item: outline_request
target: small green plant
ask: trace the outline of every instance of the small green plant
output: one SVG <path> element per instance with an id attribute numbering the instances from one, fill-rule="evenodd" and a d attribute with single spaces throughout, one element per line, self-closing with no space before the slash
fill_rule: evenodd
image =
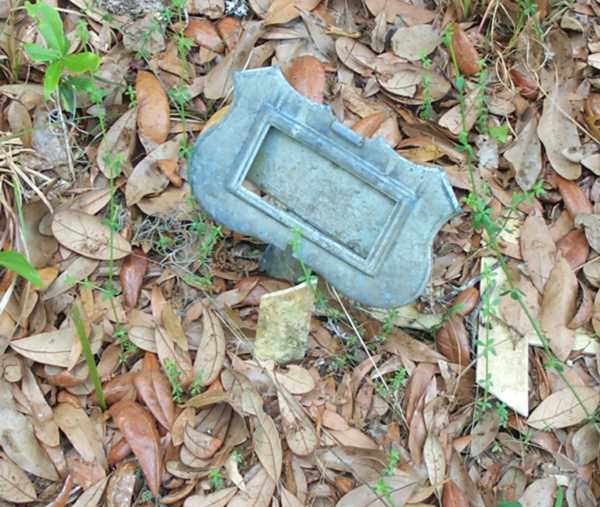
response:
<path id="1" fill-rule="evenodd" d="M 375 384 L 377 392 L 382 398 L 387 399 L 391 397 L 396 399 L 399 395 L 401 388 L 404 387 L 408 378 L 408 371 L 404 368 L 399 368 L 394 374 L 388 384 L 384 384 L 384 382 L 380 381 Z"/>
<path id="2" fill-rule="evenodd" d="M 7 251 L 0 252 L 0 266 L 9 270 L 24 278 L 37 287 L 42 288 L 42 281 L 38 272 L 29 262 L 25 256 L 18 252 L 9 250 Z"/>
<path id="3" fill-rule="evenodd" d="M 499 502 L 498 507 L 523 507 L 521 503 L 517 501 L 500 501 L 500 504 Z"/>
<path id="4" fill-rule="evenodd" d="M 204 389 L 204 385 L 203 383 L 204 379 L 204 375 L 202 371 L 200 371 L 194 379 L 191 384 L 189 390 L 190 395 L 192 396 L 196 396 L 202 393 Z"/>
<path id="5" fill-rule="evenodd" d="M 501 427 L 506 428 L 508 424 L 508 419 L 509 415 L 507 406 L 503 403 L 498 401 L 495 404 L 495 409 L 498 416 L 500 420 L 500 423 Z"/>
<path id="6" fill-rule="evenodd" d="M 391 486 L 385 483 L 384 478 L 380 477 L 374 486 L 374 491 L 378 496 L 382 498 L 388 507 L 393 507 L 393 501 L 391 495 L 393 490 Z"/>
<path id="7" fill-rule="evenodd" d="M 224 484 L 224 479 L 222 473 L 220 469 L 211 469 L 208 474 L 210 485 L 213 490 L 219 490 L 223 488 L 225 483 Z"/>
<path id="8" fill-rule="evenodd" d="M 146 489 L 142 490 L 138 498 L 140 503 L 152 502 L 153 498 L 154 498 L 151 491 L 149 489 L 145 488 Z"/>
<path id="9" fill-rule="evenodd" d="M 390 476 L 396 474 L 396 469 L 400 460 L 400 453 L 394 448 L 392 448 L 388 456 L 388 462 L 385 468 L 382 472 L 384 476 Z"/>
<path id="10" fill-rule="evenodd" d="M 71 314 L 82 348 L 83 352 L 95 390 L 99 405 L 104 410 L 106 410 L 107 406 L 104 395 L 103 389 L 89 341 L 81 315 L 80 311 L 76 303 L 72 308 Z"/>
<path id="11" fill-rule="evenodd" d="M 119 362 L 123 364 L 127 362 L 131 356 L 138 352 L 138 347 L 129 339 L 127 329 L 119 324 L 114 332 L 114 336 L 121 347 L 122 351 L 119 357 Z"/>
<path id="12" fill-rule="evenodd" d="M 164 364 L 165 368 L 165 372 L 168 379 L 171 385 L 172 393 L 172 397 L 175 402 L 179 404 L 184 403 L 184 393 L 180 379 L 182 374 L 175 363 L 172 359 L 167 359 Z"/>
<path id="13" fill-rule="evenodd" d="M 426 71 L 422 75 L 422 88 L 423 102 L 419 114 L 422 119 L 427 120 L 431 119 L 433 116 L 433 100 L 431 91 L 433 79 L 431 72 L 433 61 L 428 57 L 424 55 L 421 59 L 421 64 Z"/>
<path id="14" fill-rule="evenodd" d="M 45 98 L 48 99 L 58 89 L 66 104 L 73 104 L 74 98 L 73 90 L 79 90 L 91 93 L 98 91 L 92 78 L 82 76 L 96 71 L 99 65 L 100 59 L 96 54 L 87 51 L 69 54 L 70 43 L 65 35 L 62 20 L 57 9 L 43 2 L 34 3 L 26 2 L 25 6 L 28 14 L 36 20 L 38 28 L 46 43 L 46 47 L 33 43 L 24 43 L 24 48 L 28 56 L 34 61 L 47 64 L 44 80 L 44 90 Z"/>
<path id="15" fill-rule="evenodd" d="M 242 464 L 244 460 L 242 455 L 239 449 L 234 449 L 234 451 L 232 453 L 232 457 L 233 461 L 239 465 L 241 465 Z"/>

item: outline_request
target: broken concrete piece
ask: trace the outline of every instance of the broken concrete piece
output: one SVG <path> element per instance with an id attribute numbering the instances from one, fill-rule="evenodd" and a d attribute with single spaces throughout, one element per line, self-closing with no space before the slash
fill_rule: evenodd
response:
<path id="1" fill-rule="evenodd" d="M 261 299 L 259 309 L 259 317 L 256 331 L 255 352 L 256 358 L 260 360 L 272 360 L 280 364 L 303 360 L 306 350 L 311 318 L 314 307 L 314 292 L 307 282 L 291 288 L 266 294 Z"/>
<path id="2" fill-rule="evenodd" d="M 231 229 L 257 237 L 283 250 L 294 240 L 301 240 L 298 257 L 346 295 L 369 306 L 390 307 L 412 302 L 423 290 L 429 278 L 431 267 L 431 246 L 435 235 L 444 222 L 460 209 L 444 172 L 436 168 L 417 165 L 401 157 L 380 138 L 365 139 L 335 120 L 329 107 L 307 100 L 289 85 L 278 68 L 268 67 L 240 72 L 235 75 L 235 99 L 227 116 L 200 136 L 195 146 L 190 168 L 190 179 L 194 193 L 203 208 L 216 220 Z"/>
<path id="3" fill-rule="evenodd" d="M 276 278 L 286 280 L 292 283 L 296 283 L 300 277 L 304 274 L 300 261 L 294 256 L 290 246 L 283 250 L 272 245 L 268 245 L 260 261 L 260 269 L 272 278 Z"/>

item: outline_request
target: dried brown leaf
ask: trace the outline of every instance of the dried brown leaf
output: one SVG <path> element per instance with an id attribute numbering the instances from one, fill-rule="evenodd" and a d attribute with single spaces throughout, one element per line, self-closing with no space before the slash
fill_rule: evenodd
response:
<path id="1" fill-rule="evenodd" d="M 557 486 L 555 477 L 548 477 L 533 481 L 527 488 L 523 494 L 519 499 L 520 504 L 524 507 L 553 507 L 556 488 Z"/>
<path id="2" fill-rule="evenodd" d="M 470 454 L 474 457 L 478 456 L 486 450 L 496 438 L 500 427 L 500 419 L 495 411 L 486 411 L 481 417 L 473 429 L 471 433 L 472 438 L 471 443 Z"/>
<path id="3" fill-rule="evenodd" d="M 37 500 L 35 489 L 27 474 L 11 461 L 6 459 L 0 459 L 0 499 L 15 503 L 29 503 Z"/>
<path id="4" fill-rule="evenodd" d="M 572 114 L 568 91 L 563 87 L 555 86 L 551 92 L 544 100 L 543 112 L 538 127 L 538 135 L 544 146 L 548 158 L 553 169 L 564 178 L 571 180 L 577 179 L 581 174 L 581 168 L 580 164 L 572 162 L 562 154 L 571 149 L 579 149 L 581 145 L 577 129 L 571 120 Z"/>
<path id="5" fill-rule="evenodd" d="M 126 176 L 131 174 L 132 168 L 130 159 L 133 153 L 136 141 L 136 125 L 137 109 L 133 108 L 126 111 L 109 129 L 99 145 L 96 160 L 99 168 L 103 174 L 109 178 L 119 176 L 122 171 Z M 120 159 L 118 167 L 116 163 L 118 156 Z"/>
<path id="6" fill-rule="evenodd" d="M 423 450 L 423 459 L 425 463 L 430 484 L 440 492 L 441 492 L 441 484 L 442 484 L 446 474 L 446 460 L 444 450 L 437 436 L 430 433 L 426 438 Z"/>
<path id="7" fill-rule="evenodd" d="M 575 217 L 575 225 L 580 227 L 583 226 L 588 244 L 597 252 L 600 252 L 600 215 L 592 214 L 580 214 Z"/>
<path id="8" fill-rule="evenodd" d="M 131 247 L 128 241 L 119 234 L 114 232 L 97 217 L 75 210 L 61 210 L 55 214 L 52 223 L 52 232 L 55 237 L 63 246 L 84 256 L 99 260 L 119 259 L 125 257 L 131 253 Z"/>
<path id="9" fill-rule="evenodd" d="M 271 503 L 276 484 L 264 468 L 257 464 L 251 471 L 256 474 L 246 481 L 246 491 L 241 491 L 229 502 L 228 507 L 268 507 Z"/>
<path id="10" fill-rule="evenodd" d="M 592 205 L 588 197 L 578 185 L 574 182 L 560 177 L 556 177 L 558 189 L 563 199 L 564 204 L 567 210 L 574 220 L 578 214 L 591 214 L 593 211 Z"/>
<path id="11" fill-rule="evenodd" d="M 222 440 L 202 431 L 199 431 L 188 424 L 184 429 L 183 440 L 186 447 L 193 455 L 202 460 L 208 459 L 212 457 L 222 445 Z"/>
<path id="12" fill-rule="evenodd" d="M 575 313 L 577 293 L 577 278 L 566 260 L 562 257 L 557 260 L 545 287 L 540 312 L 540 325 L 548 340 L 551 348 L 559 360 L 564 361 L 571 352 L 575 338 L 575 332 L 567 327 Z"/>
<path id="13" fill-rule="evenodd" d="M 526 264 L 530 276 L 533 283 L 541 294 L 554 266 L 556 255 L 556 247 L 544 218 L 538 214 L 531 214 L 526 219 L 521 228 L 520 239 L 521 254 Z"/>
<path id="14" fill-rule="evenodd" d="M 288 81 L 292 87 L 302 95 L 308 99 L 318 103 L 323 103 L 326 84 L 325 70 L 323 65 L 316 57 L 309 55 L 305 55 L 293 59 L 290 66 L 285 74 Z"/>
<path id="15" fill-rule="evenodd" d="M 94 484 L 90 487 L 85 490 L 73 505 L 72 507 L 96 507 L 98 506 L 106 488 L 108 480 L 108 477 L 105 477 Z"/>
<path id="16" fill-rule="evenodd" d="M 193 369 L 191 360 L 189 354 L 178 346 L 164 328 L 157 326 L 155 329 L 155 334 L 156 348 L 159 360 L 164 370 L 166 370 L 168 362 L 172 361 L 175 365 L 180 373 L 179 380 L 185 388 L 193 379 Z"/>
<path id="17" fill-rule="evenodd" d="M 183 507 L 225 507 L 239 490 L 234 487 L 222 489 L 208 495 L 192 495 L 185 500 Z"/>
<path id="18" fill-rule="evenodd" d="M 442 507 L 470 507 L 469 503 L 464 495 L 457 485 L 451 480 L 450 480 L 444 484 L 442 496 Z"/>
<path id="19" fill-rule="evenodd" d="M 6 109 L 5 113 L 11 132 L 15 135 L 20 137 L 24 147 L 31 148 L 32 144 L 32 122 L 31 117 L 26 107 L 20 101 L 13 100 Z"/>
<path id="20" fill-rule="evenodd" d="M 149 488 L 154 496 L 158 496 L 160 485 L 161 461 L 160 440 L 154 420 L 147 411 L 134 401 L 121 401 L 110 408 L 110 412 L 116 424 L 125 437 L 137 459 L 146 479 Z"/>
<path id="21" fill-rule="evenodd" d="M 479 301 L 479 293 L 478 289 L 474 287 L 470 287 L 460 292 L 452 302 L 453 313 L 457 315 L 464 316 L 468 315 L 474 310 L 477 305 Z"/>
<path id="22" fill-rule="evenodd" d="M 184 33 L 185 36 L 193 40 L 196 44 L 207 48 L 218 53 L 222 53 L 224 51 L 225 47 L 222 39 L 212 22 L 207 19 L 199 18 L 190 18 L 188 25 Z"/>
<path id="23" fill-rule="evenodd" d="M 215 313 L 210 308 L 204 308 L 202 322 L 202 334 L 193 366 L 195 378 L 200 378 L 203 386 L 211 384 L 218 376 L 224 364 L 226 343 L 221 322 Z"/>
<path id="24" fill-rule="evenodd" d="M 290 450 L 295 454 L 302 456 L 308 455 L 318 446 L 318 437 L 310 419 L 307 417 L 298 401 L 284 388 L 280 387 L 278 390 L 278 399 L 283 429 Z"/>
<path id="25" fill-rule="evenodd" d="M 335 46 L 336 52 L 342 63 L 355 72 L 363 76 L 371 75 L 375 65 L 376 54 L 365 45 L 353 39 L 346 37 L 339 37 L 336 41 Z"/>
<path id="26" fill-rule="evenodd" d="M 161 371 L 160 366 L 155 354 L 147 352 L 144 357 L 143 367 L 141 371 L 135 374 L 133 382 L 140 397 L 157 420 L 165 429 L 171 430 L 175 419 L 175 409 L 171 394 L 171 386 L 165 374 Z"/>
<path id="27" fill-rule="evenodd" d="M 287 366 L 287 371 L 279 371 L 275 372 L 275 377 L 277 382 L 284 386 L 292 395 L 299 395 L 306 394 L 312 391 L 316 385 L 314 378 L 306 369 L 296 365 L 291 364 Z"/>
<path id="28" fill-rule="evenodd" d="M 528 418 L 527 423 L 534 428 L 539 429 L 556 429 L 568 427 L 578 424 L 594 413 L 600 402 L 600 394 L 593 388 L 585 386 L 578 386 L 574 385 L 569 388 L 565 388 L 553 393 L 542 401 Z"/>
<path id="29" fill-rule="evenodd" d="M 271 478 L 277 483 L 281 474 L 283 459 L 283 454 L 279 432 L 272 418 L 266 414 L 262 413 L 256 420 L 256 428 L 253 436 L 255 451 L 260 462 Z"/>
<path id="30" fill-rule="evenodd" d="M 407 473 L 404 473 L 381 478 L 384 484 L 389 487 L 390 493 L 389 499 L 393 505 L 404 506 L 419 484 L 419 480 L 411 474 Z M 336 507 L 387 507 L 388 501 L 377 494 L 373 484 L 365 484 L 351 491 L 342 497 L 336 505 Z"/>
<path id="31" fill-rule="evenodd" d="M 135 463 L 130 462 L 121 464 L 112 475 L 107 486 L 105 502 L 107 507 L 128 507 L 131 503 L 134 491 L 136 480 L 136 471 L 137 467 Z"/>
<path id="32" fill-rule="evenodd" d="M 300 16 L 300 9 L 307 11 L 312 11 L 320 2 L 320 0 L 274 0 L 269 7 L 264 19 L 267 25 L 286 23 Z"/>
<path id="33" fill-rule="evenodd" d="M 131 254 L 124 260 L 121 266 L 120 275 L 121 288 L 123 293 L 123 298 L 126 305 L 131 309 L 136 307 L 143 283 L 144 278 L 148 265 L 148 260 L 142 248 L 134 247 Z"/>
<path id="34" fill-rule="evenodd" d="M 589 254 L 589 246 L 583 230 L 573 230 L 561 238 L 556 244 L 559 252 L 568 262 L 572 269 L 576 269 L 586 262 Z"/>
<path id="35" fill-rule="evenodd" d="M 515 172 L 515 179 L 522 190 L 527 191 L 531 189 L 537 180 L 541 172 L 542 168 L 541 147 L 537 132 L 538 124 L 537 116 L 531 114 L 529 120 L 524 124 L 510 148 L 504 152 L 503 156 L 511 165 Z"/>
<path id="36" fill-rule="evenodd" d="M 471 75 L 478 73 L 480 70 L 479 62 L 480 58 L 478 53 L 474 45 L 462 29 L 458 23 L 454 23 L 452 29 L 452 49 L 457 61 L 458 66 L 462 74 Z"/>
<path id="37" fill-rule="evenodd" d="M 167 95 L 160 82 L 151 72 L 145 71 L 138 71 L 136 82 L 136 94 L 138 106 L 137 115 L 137 124 L 140 138 L 147 149 L 156 145 L 160 145 L 166 141 L 170 128 L 170 110 Z"/>
<path id="38" fill-rule="evenodd" d="M 470 362 L 470 342 L 468 333 L 463 322 L 463 318 L 459 315 L 455 314 L 450 316 L 444 326 L 440 329 L 436 335 L 436 345 L 439 352 L 443 355 L 451 362 L 458 364 L 465 368 Z"/>
<path id="39" fill-rule="evenodd" d="M 401 58 L 411 61 L 417 61 L 433 52 L 440 42 L 440 34 L 431 24 L 416 25 L 398 28 L 391 39 L 391 46 L 394 53 Z"/>
<path id="40" fill-rule="evenodd" d="M 592 317 L 594 302 L 594 297 L 592 291 L 583 283 L 579 282 L 579 286 L 581 287 L 581 300 L 574 316 L 567 326 L 571 329 L 576 330 L 586 325 Z"/>

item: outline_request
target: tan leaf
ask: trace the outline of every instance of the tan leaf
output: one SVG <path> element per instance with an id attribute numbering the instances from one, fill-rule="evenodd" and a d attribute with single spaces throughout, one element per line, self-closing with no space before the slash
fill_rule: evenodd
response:
<path id="1" fill-rule="evenodd" d="M 218 490 L 208 495 L 192 495 L 185 500 L 183 507 L 225 507 L 238 491 L 239 490 L 235 487 Z"/>
<path id="2" fill-rule="evenodd" d="M 158 496 L 160 485 L 161 462 L 160 439 L 154 421 L 147 411 L 134 401 L 121 401 L 110 408 L 110 412 L 116 424 L 125 437 L 137 459 L 146 479 L 149 488 L 154 496 Z"/>
<path id="3" fill-rule="evenodd" d="M 184 429 L 183 439 L 185 445 L 190 452 L 200 459 L 210 459 L 222 445 L 222 440 L 202 431 L 199 431 L 188 424 Z"/>
<path id="4" fill-rule="evenodd" d="M 438 31 L 434 29 L 432 25 L 428 24 L 423 24 L 397 28 L 391 40 L 391 46 L 394 53 L 400 57 L 410 61 L 416 61 L 428 55 L 435 50 L 440 41 L 440 35 Z"/>
<path id="5" fill-rule="evenodd" d="M 356 40 L 346 37 L 337 38 L 335 46 L 336 52 L 341 61 L 349 68 L 360 75 L 365 76 L 372 74 L 375 64 L 376 54 L 370 49 L 366 45 L 362 44 Z"/>
<path id="6" fill-rule="evenodd" d="M 430 23 L 434 19 L 436 15 L 434 11 L 428 10 L 411 4 L 401 0 L 367 0 L 365 3 L 372 14 L 376 16 L 381 12 L 385 12 L 388 23 L 394 23 L 399 15 L 405 23 L 410 26 L 417 24 L 423 24 Z"/>
<path id="7" fill-rule="evenodd" d="M 336 505 L 336 507 L 388 507 L 388 501 L 377 494 L 375 488 L 375 484 L 364 484 L 343 496 Z M 404 506 L 419 484 L 418 479 L 411 474 L 405 473 L 381 478 L 384 484 L 390 488 L 390 498 L 392 505 Z"/>
<path id="8" fill-rule="evenodd" d="M 575 313 L 577 290 L 577 278 L 566 260 L 562 257 L 557 260 L 545 287 L 540 312 L 540 325 L 548 340 L 551 348 L 559 360 L 564 361 L 571 352 L 575 338 L 575 332 L 567 327 Z"/>
<path id="9" fill-rule="evenodd" d="M 179 149 L 179 140 L 176 138 L 162 144 L 152 151 L 135 166 L 127 181 L 125 189 L 126 202 L 128 206 L 138 204 L 143 197 L 160 192 L 168 186 L 169 180 L 159 168 L 157 164 L 159 160 L 169 159 L 177 157 Z"/>
<path id="10" fill-rule="evenodd" d="M 97 217 L 75 210 L 62 210 L 55 214 L 52 223 L 52 232 L 56 239 L 65 247 L 87 257 L 100 260 L 119 259 L 125 257 L 131 253 L 131 245 L 120 234 L 113 232 Z"/>
<path id="11" fill-rule="evenodd" d="M 21 390 L 30 403 L 32 411 L 32 419 L 36 436 L 42 442 L 48 446 L 55 447 L 60 444 L 60 439 L 57 425 L 53 419 L 53 413 L 37 381 L 30 368 L 25 368 L 21 385 Z"/>
<path id="12" fill-rule="evenodd" d="M 384 350 L 408 359 L 415 362 L 419 362 L 436 363 L 441 360 L 443 361 L 444 357 L 427 344 L 413 338 L 407 333 L 396 328 L 385 341 L 383 345 Z"/>
<path id="13" fill-rule="evenodd" d="M 99 505 L 108 481 L 108 477 L 105 477 L 90 487 L 85 490 L 73 505 L 72 507 L 96 507 Z"/>
<path id="14" fill-rule="evenodd" d="M 574 316 L 568 325 L 569 328 L 575 330 L 586 326 L 592 317 L 594 302 L 593 292 L 583 283 L 579 282 L 579 286 L 581 287 L 581 300 L 577 308 L 577 310 Z"/>
<path id="15" fill-rule="evenodd" d="M 119 465 L 110 478 L 106 492 L 106 507 L 129 507 L 133 496 L 136 479 L 136 471 L 137 467 L 135 463 L 130 462 Z"/>
<path id="16" fill-rule="evenodd" d="M 75 329 L 71 327 L 67 327 L 62 329 L 39 334 L 18 340 L 14 340 L 10 342 L 10 346 L 19 354 L 40 363 L 63 367 L 69 366 L 71 351 L 77 339 L 78 340 Z"/>
<path id="17" fill-rule="evenodd" d="M 251 471 L 256 474 L 246 481 L 246 491 L 241 491 L 229 502 L 228 507 L 268 507 L 271 503 L 276 484 L 264 468 L 257 464 Z"/>
<path id="18" fill-rule="evenodd" d="M 221 322 L 215 313 L 208 308 L 203 309 L 202 328 L 202 334 L 198 349 L 193 366 L 195 378 L 200 378 L 203 386 L 211 384 L 218 376 L 223 366 L 225 358 L 225 348 L 226 346 L 224 334 Z"/>
<path id="19" fill-rule="evenodd" d="M 253 436 L 256 455 L 266 471 L 273 480 L 277 482 L 281 474 L 283 459 L 283 455 L 279 433 L 276 426 L 271 417 L 263 413 L 257 418 L 255 431 Z"/>
<path id="20" fill-rule="evenodd" d="M 142 248 L 134 247 L 131 254 L 123 261 L 119 275 L 125 304 L 131 309 L 136 308 L 140 292 L 143 285 L 144 278 L 148 265 L 148 260 Z"/>
<path id="21" fill-rule="evenodd" d="M 326 82 L 325 70 L 323 65 L 316 57 L 309 55 L 305 55 L 293 59 L 290 66 L 285 74 L 286 77 L 291 86 L 302 95 L 308 99 L 318 103 L 322 103 L 324 98 Z"/>
<path id="22" fill-rule="evenodd" d="M 138 104 L 137 117 L 137 123 L 140 137 L 142 144 L 150 146 L 159 145 L 165 142 L 169 133 L 170 127 L 170 110 L 167 96 L 160 82 L 151 72 L 145 71 L 138 71 L 136 81 L 136 95 Z"/>
<path id="23" fill-rule="evenodd" d="M 35 488 L 25 472 L 18 467 L 12 462 L 6 459 L 0 459 L 0 499 L 15 503 L 26 503 L 35 502 L 37 499 Z"/>
<path id="24" fill-rule="evenodd" d="M 459 68 L 462 74 L 471 75 L 478 73 L 480 69 L 479 63 L 480 57 L 475 47 L 458 23 L 454 23 L 452 27 L 452 48 Z"/>
<path id="25" fill-rule="evenodd" d="M 276 24 L 282 24 L 292 20 L 300 16 L 300 9 L 307 11 L 312 11 L 320 2 L 320 0 L 274 0 L 271 4 L 265 16 L 264 20 L 267 25 Z"/>
<path id="26" fill-rule="evenodd" d="M 548 477 L 533 481 L 527 488 L 523 494 L 519 499 L 520 504 L 524 507 L 552 507 L 555 505 L 554 501 L 557 484 L 555 477 Z"/>
<path id="27" fill-rule="evenodd" d="M 521 228 L 520 240 L 521 254 L 526 264 L 530 276 L 533 283 L 540 293 L 544 292 L 544 287 L 554 266 L 556 255 L 556 246 L 552 238 L 549 230 L 543 217 L 538 214 L 531 214 L 526 219 Z"/>
<path id="28" fill-rule="evenodd" d="M 423 457 L 429 478 L 430 484 L 440 492 L 446 473 L 446 461 L 443 447 L 442 447 L 438 437 L 430 433 L 425 441 L 423 452 Z"/>
<path id="29" fill-rule="evenodd" d="M 48 288 L 42 295 L 42 301 L 45 301 L 64 293 L 94 272 L 100 261 L 81 256 L 77 256 Z"/>
<path id="30" fill-rule="evenodd" d="M 473 429 L 471 433 L 472 438 L 471 443 L 471 456 L 477 457 L 487 449 L 495 439 L 499 431 L 500 421 L 496 411 L 486 411 L 481 417 Z"/>
<path id="31" fill-rule="evenodd" d="M 6 109 L 6 119 L 13 134 L 20 137 L 24 147 L 31 148 L 32 144 L 32 120 L 26 107 L 20 101 L 13 100 Z"/>
<path id="32" fill-rule="evenodd" d="M 280 488 L 281 499 L 281 503 L 282 507 L 303 507 L 304 505 L 297 497 L 290 492 L 284 487 Z"/>
<path id="33" fill-rule="evenodd" d="M 151 304 L 153 317 L 155 321 L 162 324 L 166 331 L 166 334 L 184 351 L 188 351 L 188 344 L 186 334 L 180 319 L 175 312 L 170 302 L 164 296 L 159 286 L 155 285 L 152 290 Z"/>
<path id="34" fill-rule="evenodd" d="M 314 379 L 310 373 L 305 369 L 296 365 L 291 364 L 287 366 L 287 371 L 279 371 L 275 372 L 275 379 L 288 390 L 292 395 L 300 395 L 309 393 L 315 388 L 316 384 Z"/>
<path id="35" fill-rule="evenodd" d="M 144 326 L 134 326 L 129 329 L 128 338 L 139 348 L 143 350 L 148 352 L 157 353 L 156 343 L 154 335 L 154 331 L 152 328 Z"/>
<path id="36" fill-rule="evenodd" d="M 164 328 L 156 325 L 155 332 L 156 349 L 162 367 L 166 371 L 169 361 L 173 362 L 180 373 L 179 379 L 185 388 L 193 379 L 193 369 L 190 357 L 187 352 L 181 349 L 168 334 Z"/>
<path id="37" fill-rule="evenodd" d="M 51 503 L 47 504 L 47 507 L 65 507 L 69 501 L 70 497 L 73 488 L 74 482 L 73 477 L 70 473 L 66 478 L 61 490 Z"/>
<path id="38" fill-rule="evenodd" d="M 470 507 L 469 503 L 463 493 L 453 481 L 450 480 L 444 484 L 442 499 L 442 507 Z"/>
<path id="39" fill-rule="evenodd" d="M 509 149 L 504 152 L 504 157 L 512 166 L 515 172 L 515 179 L 522 190 L 526 191 L 531 189 L 539 177 L 542 168 L 541 147 L 537 132 L 538 124 L 537 117 L 532 113 L 529 119 L 524 125 L 518 134 L 516 139 Z"/>
<path id="40" fill-rule="evenodd" d="M 600 252 L 600 215 L 592 214 L 580 214 L 575 217 L 575 226 L 583 226 L 585 231 L 585 236 L 589 245 L 597 252 Z"/>
<path id="41" fill-rule="evenodd" d="M 579 149 L 581 145 L 577 129 L 571 120 L 572 112 L 567 90 L 563 87 L 556 86 L 544 100 L 543 112 L 538 127 L 538 135 L 545 148 L 547 156 L 553 169 L 563 177 L 569 180 L 576 180 L 581 174 L 581 168 L 580 164 L 575 163 L 566 158 L 562 153 L 570 149 Z"/>
<path id="42" fill-rule="evenodd" d="M 553 393 L 542 401 L 528 418 L 527 423 L 534 428 L 542 430 L 564 428 L 578 424 L 594 413 L 600 402 L 600 394 L 595 389 L 585 386 L 571 386 L 571 388 L 565 388 Z M 577 398 L 574 394 L 573 390 L 577 394 Z"/>
<path id="43" fill-rule="evenodd" d="M 94 424 L 83 409 L 75 407 L 68 403 L 61 403 L 54 409 L 54 420 L 64 434 L 66 435 L 73 446 L 85 461 L 98 463 L 102 468 L 106 469 L 107 465 L 102 443 L 99 438 Z"/>
<path id="44" fill-rule="evenodd" d="M 155 354 L 147 352 L 144 357 L 143 367 L 141 371 L 134 375 L 133 382 L 140 397 L 160 424 L 167 430 L 171 430 L 175 419 L 175 409 L 171 393 L 171 386 L 165 374 L 161 371 L 160 366 Z"/>
<path id="45" fill-rule="evenodd" d="M 138 207 L 147 215 L 162 218 L 169 218 L 182 221 L 187 220 L 192 220 L 194 215 L 194 210 L 191 199 L 191 190 L 188 184 L 184 184 L 181 188 L 170 187 L 157 196 L 144 198 L 138 203 Z"/>
<path id="46" fill-rule="evenodd" d="M 118 176 L 122 172 L 127 176 L 131 174 L 132 168 L 130 158 L 135 147 L 136 137 L 136 126 L 137 108 L 132 108 L 125 112 L 109 129 L 99 145 L 96 159 L 99 168 L 105 176 L 109 178 Z"/>
<path id="47" fill-rule="evenodd" d="M 421 74 L 415 69 L 405 68 L 392 74 L 380 76 L 378 78 L 379 84 L 387 91 L 397 96 L 411 98 L 415 96 L 417 88 L 421 81 Z"/>
<path id="48" fill-rule="evenodd" d="M 284 388 L 280 386 L 277 393 L 283 429 L 289 447 L 292 452 L 301 456 L 305 456 L 311 453 L 316 447 L 318 443 L 318 438 L 311 421 L 306 415 L 297 400 Z"/>

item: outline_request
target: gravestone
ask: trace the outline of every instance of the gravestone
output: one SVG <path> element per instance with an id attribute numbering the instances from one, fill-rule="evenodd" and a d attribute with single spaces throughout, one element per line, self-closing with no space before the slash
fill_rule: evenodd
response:
<path id="1" fill-rule="evenodd" d="M 443 223 L 461 210 L 444 173 L 436 168 L 417 165 L 401 157 L 380 138 L 365 139 L 335 120 L 330 108 L 307 100 L 289 85 L 278 68 L 268 67 L 236 73 L 234 101 L 226 117 L 199 137 L 191 160 L 190 179 L 194 194 L 204 209 L 218 222 L 230 229 L 256 237 L 283 250 L 296 238 L 301 237 L 301 247 L 297 256 L 347 296 L 367 305 L 387 308 L 409 303 L 419 296 L 429 279 L 431 268 L 431 247 L 435 236 Z"/>

